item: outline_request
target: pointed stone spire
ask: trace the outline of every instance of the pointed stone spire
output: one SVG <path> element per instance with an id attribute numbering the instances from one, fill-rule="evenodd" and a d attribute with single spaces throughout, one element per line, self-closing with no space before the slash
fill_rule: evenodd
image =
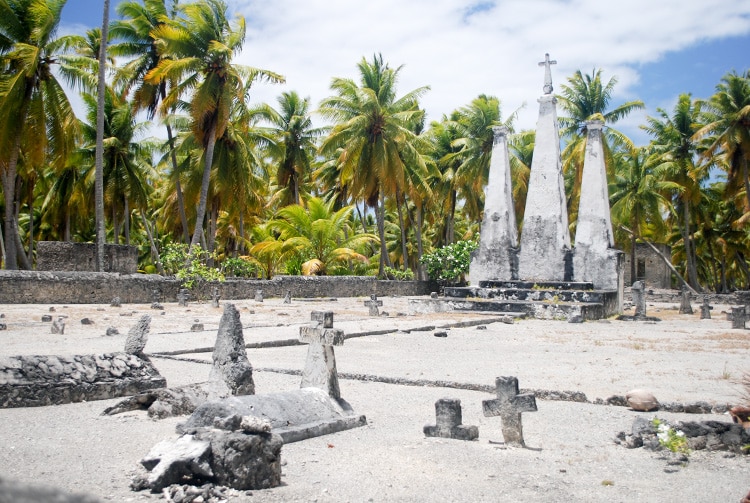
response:
<path id="1" fill-rule="evenodd" d="M 484 217 L 481 228 L 479 248 L 473 254 L 470 266 L 469 281 L 474 286 L 479 286 L 479 281 L 492 280 L 506 280 L 517 279 L 517 227 L 513 202 L 507 137 L 509 132 L 506 126 L 493 126 L 494 141 L 489 172 L 489 179 L 485 191 L 485 202 Z"/>
<path id="2" fill-rule="evenodd" d="M 620 283 L 621 253 L 613 249 L 614 245 L 614 237 L 611 222 L 607 178 L 602 140 L 602 130 L 604 123 L 598 120 L 586 122 L 587 132 L 587 139 L 582 177 L 575 244 L 574 263 L 574 280 L 593 282 L 596 289 L 617 289 Z"/>
<path id="3" fill-rule="evenodd" d="M 551 94 L 545 94 L 539 98 L 540 107 L 536 130 L 536 136 L 521 238 L 519 258 L 519 277 L 523 280 L 538 280 L 561 281 L 571 279 L 565 275 L 570 269 L 567 265 L 567 258 L 570 247 L 570 236 L 568 228 L 568 218 L 560 152 L 560 141 L 556 108 L 557 99 Z M 553 63 L 547 56 L 545 63 L 545 93 L 548 85 L 551 93 L 551 77 L 549 73 L 549 65 Z"/>

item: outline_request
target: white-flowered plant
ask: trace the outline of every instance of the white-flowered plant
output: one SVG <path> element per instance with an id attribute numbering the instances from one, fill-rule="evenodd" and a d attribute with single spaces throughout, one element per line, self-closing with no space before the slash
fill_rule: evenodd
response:
<path id="1" fill-rule="evenodd" d="M 663 422 L 657 418 L 654 418 L 652 422 L 657 431 L 657 437 L 661 446 L 673 452 L 689 455 L 688 441 L 684 434 L 681 430 L 670 427 L 666 422 Z"/>

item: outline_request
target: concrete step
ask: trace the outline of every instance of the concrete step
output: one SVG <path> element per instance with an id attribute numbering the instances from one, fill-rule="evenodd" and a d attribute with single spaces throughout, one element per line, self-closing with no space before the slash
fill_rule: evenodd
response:
<path id="1" fill-rule="evenodd" d="M 503 300 L 566 302 L 576 302 L 603 303 L 608 295 L 617 295 L 615 291 L 569 289 L 532 289 L 510 288 L 445 287 L 445 296 L 452 298 L 477 298 Z"/>
<path id="2" fill-rule="evenodd" d="M 586 320 L 594 320 L 601 319 L 607 316 L 604 304 L 599 302 L 562 302 L 519 300 L 508 300 L 450 297 L 446 296 L 438 299 L 426 298 L 415 298 L 409 299 L 410 312 L 432 312 L 465 311 L 493 313 L 525 313 L 527 317 L 539 319 L 550 319 L 567 320 L 575 316 L 579 316 Z"/>
<path id="3" fill-rule="evenodd" d="M 548 281 L 502 280 L 488 280 L 479 282 L 479 288 L 497 288 L 547 290 L 593 290 L 593 283 L 589 282 L 557 281 Z"/>

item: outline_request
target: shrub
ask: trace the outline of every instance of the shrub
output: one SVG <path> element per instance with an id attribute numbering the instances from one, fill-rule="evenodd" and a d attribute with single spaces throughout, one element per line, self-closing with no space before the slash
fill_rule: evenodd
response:
<path id="1" fill-rule="evenodd" d="M 257 265 L 249 260 L 241 257 L 232 257 L 224 260 L 221 270 L 224 275 L 229 277 L 246 278 L 257 278 Z"/>
<path id="2" fill-rule="evenodd" d="M 414 279 L 414 275 L 412 269 L 401 270 L 389 267 L 384 268 L 384 275 L 386 279 L 401 281 L 410 281 Z"/>
<path id="3" fill-rule="evenodd" d="M 210 258 L 216 259 L 216 254 L 199 249 L 195 251 L 191 256 L 188 252 L 189 248 L 188 245 L 177 243 L 172 243 L 165 246 L 162 257 L 165 274 L 172 274 L 180 281 L 182 286 L 186 288 L 191 289 L 207 281 L 224 281 L 224 276 L 218 269 L 205 265 Z"/>
<path id="4" fill-rule="evenodd" d="M 451 245 L 448 245 L 438 249 L 431 253 L 423 254 L 421 262 L 426 268 L 427 272 L 431 279 L 442 281 L 455 281 L 468 272 L 471 258 L 471 252 L 478 248 L 478 243 L 474 241 L 459 241 Z"/>

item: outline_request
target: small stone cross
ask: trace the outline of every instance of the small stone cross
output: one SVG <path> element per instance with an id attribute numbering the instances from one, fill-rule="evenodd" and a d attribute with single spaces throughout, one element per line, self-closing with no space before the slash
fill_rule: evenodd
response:
<path id="1" fill-rule="evenodd" d="M 525 447 L 523 436 L 521 417 L 521 412 L 537 411 L 535 396 L 531 394 L 519 394 L 518 379 L 512 376 L 496 378 L 496 389 L 497 399 L 482 401 L 484 417 L 500 416 L 502 421 L 502 432 L 506 444 Z"/>
<path id="2" fill-rule="evenodd" d="M 450 438 L 462 440 L 474 440 L 478 438 L 478 427 L 462 425 L 462 416 L 461 401 L 457 399 L 446 399 L 439 399 L 435 404 L 436 416 L 436 425 L 426 425 L 423 430 L 425 435 L 429 437 L 435 437 Z"/>
<path id="3" fill-rule="evenodd" d="M 342 329 L 333 329 L 333 311 L 312 311 L 310 325 L 300 327 L 299 341 L 309 344 L 305 369 L 300 387 L 315 387 L 325 390 L 332 398 L 337 399 L 341 398 L 333 346 L 344 345 L 344 334 Z"/>
<path id="4" fill-rule="evenodd" d="M 52 322 L 51 329 L 51 333 L 54 334 L 64 334 L 65 324 L 65 320 L 64 320 L 63 316 L 58 316 L 57 319 Z"/>
<path id="5" fill-rule="evenodd" d="M 160 290 L 156 289 L 152 290 L 152 303 L 160 303 L 161 299 L 161 294 Z"/>
<path id="6" fill-rule="evenodd" d="M 218 287 L 214 287 L 212 290 L 212 296 L 211 294 L 212 303 L 212 307 L 216 308 L 220 307 L 219 303 L 221 296 Z"/>
<path id="7" fill-rule="evenodd" d="M 263 291 L 261 290 L 256 290 L 255 299 L 256 302 L 263 302 Z"/>
<path id="8" fill-rule="evenodd" d="M 543 89 L 545 94 L 551 94 L 553 90 L 551 72 L 550 65 L 557 64 L 557 60 L 549 60 L 549 54 L 545 52 L 545 61 L 538 63 L 538 66 L 544 66 L 545 68 L 544 84 Z"/>
<path id="9" fill-rule="evenodd" d="M 383 305 L 383 301 L 377 299 L 377 294 L 371 294 L 369 301 L 365 301 L 364 304 L 365 306 L 369 307 L 369 316 L 379 316 L 379 311 L 378 307 Z"/>
<path id="10" fill-rule="evenodd" d="M 188 290 L 183 288 L 179 290 L 177 297 L 178 301 L 178 305 L 183 307 L 187 307 L 188 304 L 189 294 Z"/>
<path id="11" fill-rule="evenodd" d="M 711 316 L 710 311 L 712 307 L 710 306 L 708 296 L 704 296 L 703 298 L 703 302 L 701 306 L 701 314 L 700 319 L 711 319 Z"/>

